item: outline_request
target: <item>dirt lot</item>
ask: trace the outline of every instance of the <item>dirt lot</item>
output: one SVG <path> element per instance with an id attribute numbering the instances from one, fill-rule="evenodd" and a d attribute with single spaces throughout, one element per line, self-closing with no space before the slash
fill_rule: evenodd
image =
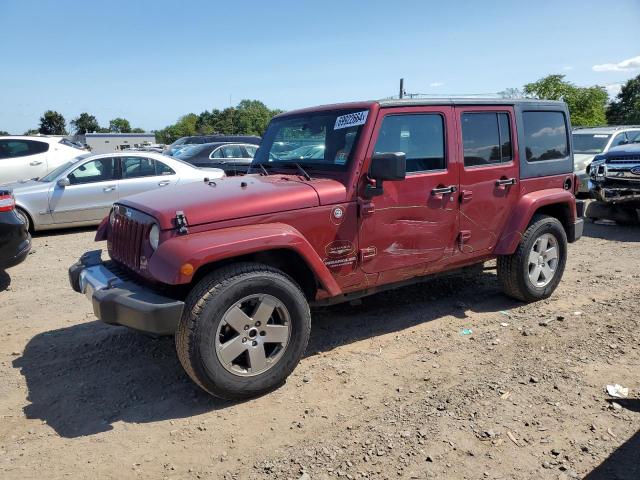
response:
<path id="1" fill-rule="evenodd" d="M 189 381 L 177 361 L 171 338 L 155 339 L 97 322 L 86 299 L 70 290 L 65 269 L 93 244 L 90 230 L 41 235 L 34 239 L 34 253 L 21 265 L 0 276 L 0 478 L 50 478 L 400 478 L 541 478 L 640 479 L 640 319 L 637 300 L 640 295 L 640 228 L 588 224 L 583 239 L 570 247 L 568 267 L 559 289 L 550 300 L 528 306 L 515 302 L 500 294 L 493 270 L 473 279 L 442 279 L 365 299 L 361 306 L 338 306 L 315 311 L 311 342 L 307 355 L 284 387 L 262 398 L 236 405 L 211 399 Z M 630 387 L 629 399 L 612 401 L 604 389 L 609 382 Z M 463 328 L 472 328 L 472 335 L 461 335 Z"/>

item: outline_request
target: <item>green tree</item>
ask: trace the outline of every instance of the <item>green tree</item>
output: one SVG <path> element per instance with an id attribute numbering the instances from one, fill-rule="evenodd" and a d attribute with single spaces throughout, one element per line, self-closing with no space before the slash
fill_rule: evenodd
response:
<path id="1" fill-rule="evenodd" d="M 249 100 L 245 99 L 240 102 L 237 107 L 237 132 L 248 135 L 257 135 L 262 137 L 270 120 L 276 112 L 271 110 L 263 103 L 257 100 Z"/>
<path id="2" fill-rule="evenodd" d="M 37 129 L 30 129 L 23 133 L 25 134 L 22 135 L 29 136 L 34 136 L 39 134 L 39 130 Z"/>
<path id="3" fill-rule="evenodd" d="M 82 135 L 88 133 L 93 133 L 99 130 L 99 125 L 96 117 L 85 112 L 84 112 L 70 122 L 71 127 L 73 128 L 76 134 Z"/>
<path id="4" fill-rule="evenodd" d="M 640 124 L 640 75 L 627 81 L 622 87 L 615 100 L 610 103 L 607 109 L 606 114 L 607 120 L 609 124 L 617 125 L 630 124 Z"/>
<path id="5" fill-rule="evenodd" d="M 6 136 L 10 134 L 6 131 L 2 130 L 0 130 L 0 136 Z"/>
<path id="6" fill-rule="evenodd" d="M 112 119 L 109 124 L 109 131 L 115 133 L 127 133 L 131 132 L 131 126 L 129 121 L 123 118 L 117 117 L 119 118 Z"/>
<path id="7" fill-rule="evenodd" d="M 144 133 L 146 132 L 145 129 L 139 128 L 140 127 L 135 127 L 130 130 L 131 133 Z"/>
<path id="8" fill-rule="evenodd" d="M 59 113 L 55 111 L 48 110 L 44 114 L 40 119 L 39 133 L 46 135 L 66 135 L 67 133 L 65 126 L 66 124 L 64 117 Z"/>
<path id="9" fill-rule="evenodd" d="M 546 76 L 538 81 L 524 85 L 524 94 L 538 99 L 563 100 L 567 103 L 573 125 L 589 126 L 606 124 L 605 110 L 608 98 L 606 90 L 602 86 L 582 87 L 576 86 L 570 82 L 564 80 L 564 75 L 555 75 Z"/>

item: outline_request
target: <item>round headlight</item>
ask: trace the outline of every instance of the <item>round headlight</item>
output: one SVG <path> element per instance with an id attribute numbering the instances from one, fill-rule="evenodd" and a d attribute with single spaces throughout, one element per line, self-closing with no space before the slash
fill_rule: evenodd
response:
<path id="1" fill-rule="evenodd" d="M 158 248 L 159 242 L 160 230 L 158 225 L 154 224 L 151 228 L 149 234 L 149 240 L 150 244 L 154 251 Z"/>
<path id="2" fill-rule="evenodd" d="M 112 208 L 109 215 L 109 221 L 111 226 L 113 226 L 115 222 L 115 209 Z"/>

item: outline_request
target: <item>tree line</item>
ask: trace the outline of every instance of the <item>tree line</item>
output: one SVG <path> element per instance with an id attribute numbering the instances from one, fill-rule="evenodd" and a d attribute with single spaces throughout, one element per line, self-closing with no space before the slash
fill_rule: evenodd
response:
<path id="1" fill-rule="evenodd" d="M 573 126 L 640 124 L 640 75 L 627 81 L 613 100 L 609 101 L 606 89 L 601 86 L 580 87 L 566 80 L 564 75 L 554 74 L 524 85 L 522 89 L 509 88 L 499 93 L 505 98 L 519 98 L 523 97 L 553 100 L 563 100 L 567 103 Z M 262 101 L 245 99 L 239 102 L 237 106 L 223 109 L 206 110 L 198 114 L 189 113 L 180 117 L 177 122 L 154 132 L 158 143 L 171 143 L 180 137 L 205 134 L 237 134 L 262 136 L 271 118 L 283 111 L 278 109 L 269 109 Z M 118 117 L 110 121 L 108 127 L 100 127 L 96 117 L 86 112 L 68 122 L 74 134 L 97 133 L 142 133 L 146 131 L 141 128 L 133 128 L 127 119 Z M 47 110 L 40 119 L 39 128 L 26 131 L 25 135 L 43 134 L 48 135 L 67 135 L 65 118 L 57 111 Z M 0 131 L 0 135 L 8 135 L 7 132 Z"/>
<path id="2" fill-rule="evenodd" d="M 601 86 L 580 87 L 566 80 L 564 75 L 554 74 L 525 85 L 522 90 L 511 88 L 499 93 L 506 98 L 519 98 L 524 97 L 551 100 L 564 100 L 567 104 L 573 126 L 582 126 L 640 124 L 640 75 L 627 81 L 614 99 L 610 102 L 605 88 Z"/>

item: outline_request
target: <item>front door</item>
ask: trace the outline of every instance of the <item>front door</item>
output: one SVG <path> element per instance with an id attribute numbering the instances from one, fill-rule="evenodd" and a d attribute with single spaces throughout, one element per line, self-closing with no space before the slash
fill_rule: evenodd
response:
<path id="1" fill-rule="evenodd" d="M 87 161 L 77 167 L 68 174 L 70 185 L 63 187 L 54 184 L 50 196 L 50 208 L 54 223 L 69 223 L 95 221 L 100 221 L 108 214 L 111 206 L 118 198 L 118 184 L 116 172 L 116 160 L 112 158 L 101 158 Z"/>
<path id="2" fill-rule="evenodd" d="M 435 107 L 410 107 L 382 109 L 377 120 L 373 138 L 367 153 L 367 160 L 375 153 L 402 152 L 406 154 L 407 172 L 405 180 L 384 182 L 382 195 L 367 199 L 361 199 L 360 254 L 362 269 L 369 274 L 399 269 L 400 276 L 420 274 L 430 264 L 452 254 L 457 231 L 458 205 L 457 201 L 458 171 L 455 160 L 455 143 L 453 109 L 447 106 Z"/>
<path id="3" fill-rule="evenodd" d="M 513 159 L 518 158 L 513 108 L 506 107 L 456 107 L 456 117 L 460 126 L 458 132 L 461 137 L 458 143 L 462 160 L 459 165 L 460 171 L 460 247 L 464 255 L 471 257 L 482 256 L 493 250 L 518 198 L 519 189 L 518 180 L 518 163 Z"/>

